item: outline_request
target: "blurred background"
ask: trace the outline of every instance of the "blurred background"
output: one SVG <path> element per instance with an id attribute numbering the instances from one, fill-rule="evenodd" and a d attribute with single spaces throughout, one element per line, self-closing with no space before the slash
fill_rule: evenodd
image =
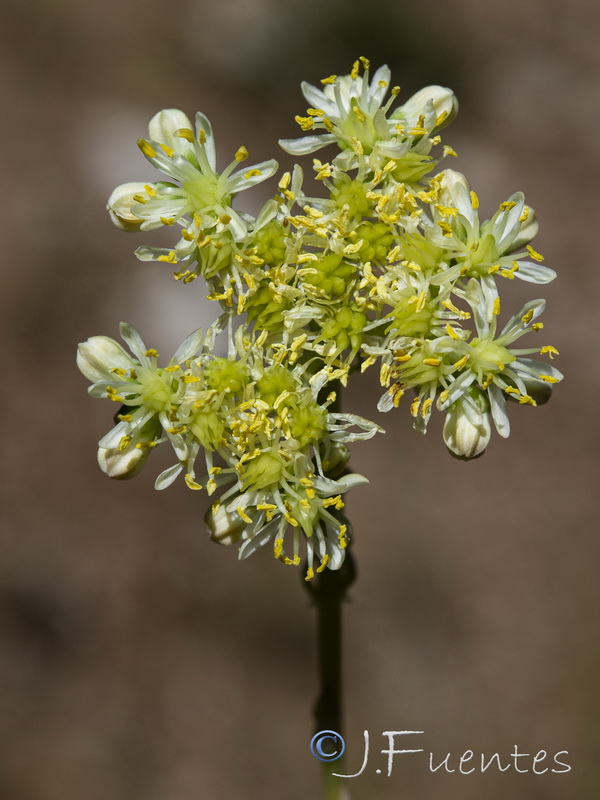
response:
<path id="1" fill-rule="evenodd" d="M 447 456 L 438 420 L 424 439 L 412 430 L 408 413 L 378 415 L 376 376 L 367 374 L 344 400 L 345 407 L 383 424 L 388 435 L 355 446 L 351 466 L 372 480 L 351 497 L 359 576 L 345 610 L 345 688 L 349 769 L 360 767 L 363 730 L 370 730 L 372 759 L 364 775 L 349 783 L 353 798 L 479 800 L 592 798 L 600 791 L 600 690 L 598 485 L 597 356 L 588 339 L 598 331 L 598 187 L 600 155 L 600 5 L 594 0 L 403 2 L 240 0 L 129 0 L 5 0 L 1 10 L 0 87 L 4 112 L 2 264 L 3 419 L 2 554 L 0 561 L 0 797 L 7 800 L 296 800 L 319 797 L 319 766 L 308 750 L 316 683 L 314 613 L 299 574 L 262 551 L 246 563 L 206 538 L 202 521 L 207 498 L 178 485 L 156 494 L 153 479 L 167 463 L 158 452 L 134 482 L 110 482 L 96 466 L 96 441 L 109 429 L 112 407 L 86 397 L 87 381 L 75 370 L 75 345 L 94 334 L 117 335 L 120 319 L 136 324 L 148 344 L 165 353 L 213 314 L 198 282 L 186 287 L 172 281 L 170 268 L 136 261 L 133 248 L 160 236 L 117 232 L 105 212 L 106 197 L 118 183 L 155 177 L 135 145 L 153 114 L 165 106 L 205 112 L 214 124 L 221 167 L 243 143 L 254 162 L 277 155 L 280 137 L 298 135 L 293 116 L 306 108 L 298 83 L 348 71 L 358 54 L 390 66 L 404 98 L 428 83 L 448 84 L 460 98 L 460 115 L 443 137 L 461 156 L 450 165 L 466 173 L 488 213 L 519 188 L 535 208 L 542 227 L 535 244 L 560 275 L 550 287 L 504 283 L 506 315 L 534 296 L 548 297 L 544 334 L 559 349 L 566 380 L 544 408 L 512 407 L 513 433 L 507 442 L 494 437 L 484 458 L 464 464 Z M 398 756 L 392 777 L 377 775 L 384 730 L 424 730 L 410 745 L 455 761 L 467 749 L 488 755 L 568 751 L 569 773 L 536 775 L 514 772 L 430 773 L 426 757 Z M 250 198 L 257 210 L 273 189 L 263 183 Z"/>

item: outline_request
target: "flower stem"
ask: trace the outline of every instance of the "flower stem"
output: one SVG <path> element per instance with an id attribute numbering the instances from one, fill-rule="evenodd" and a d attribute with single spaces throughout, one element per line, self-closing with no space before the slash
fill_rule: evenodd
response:
<path id="1" fill-rule="evenodd" d="M 315 733 L 322 731 L 333 731 L 343 737 L 342 668 L 342 606 L 348 588 L 355 581 L 356 571 L 352 555 L 348 547 L 344 562 L 338 571 L 325 570 L 316 576 L 310 584 L 306 584 L 315 602 L 317 611 L 318 666 L 320 689 L 315 706 Z M 343 773 L 343 759 L 323 763 L 323 797 L 327 800 L 340 800 L 347 797 L 343 779 L 334 777 L 332 773 Z"/>

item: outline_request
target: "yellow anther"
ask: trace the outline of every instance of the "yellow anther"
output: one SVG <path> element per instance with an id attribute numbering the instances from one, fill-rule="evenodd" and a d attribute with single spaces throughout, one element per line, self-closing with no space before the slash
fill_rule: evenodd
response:
<path id="1" fill-rule="evenodd" d="M 420 403 L 420 398 L 416 397 L 412 402 L 410 408 L 410 412 L 413 417 L 417 417 L 418 415 Z"/>
<path id="2" fill-rule="evenodd" d="M 400 93 L 401 89 L 401 87 L 397 85 L 391 89 L 391 95 L 395 97 L 396 96 Z"/>
<path id="3" fill-rule="evenodd" d="M 309 567 L 308 569 L 305 577 L 305 581 L 311 581 L 314 577 L 314 571 L 312 567 Z"/>
<path id="4" fill-rule="evenodd" d="M 447 221 L 443 220 L 437 220 L 437 224 L 443 232 L 443 236 L 453 236 L 453 231 L 451 225 Z"/>
<path id="5" fill-rule="evenodd" d="M 502 203 L 501 203 L 499 207 L 500 211 L 506 211 L 511 209 L 516 206 L 516 202 L 514 201 L 506 201 Z"/>
<path id="6" fill-rule="evenodd" d="M 361 141 L 357 137 L 353 136 L 350 140 L 353 151 L 358 155 L 364 155 L 364 149 Z"/>
<path id="7" fill-rule="evenodd" d="M 187 429 L 187 426 L 182 424 L 178 426 L 169 428 L 168 433 L 175 435 L 184 433 Z"/>
<path id="8" fill-rule="evenodd" d="M 523 323 L 523 324 L 528 325 L 531 321 L 534 315 L 534 311 L 535 310 L 531 309 L 523 315 L 521 319 Z"/>
<path id="9" fill-rule="evenodd" d="M 184 284 L 188 284 L 195 280 L 198 276 L 196 273 L 191 273 L 183 277 L 182 281 Z"/>
<path id="10" fill-rule="evenodd" d="M 149 348 L 145 353 L 145 356 L 150 357 L 158 358 L 159 356 L 158 352 L 153 348 Z"/>
<path id="11" fill-rule="evenodd" d="M 239 507 L 236 507 L 236 511 L 243 521 L 247 523 L 251 523 L 252 519 L 241 506 L 237 506 Z"/>
<path id="12" fill-rule="evenodd" d="M 443 216 L 458 216 L 458 211 L 456 208 L 449 206 L 443 206 L 439 204 L 436 204 L 435 207 Z"/>
<path id="13" fill-rule="evenodd" d="M 120 368 L 116 367 L 112 367 L 110 371 L 120 377 L 126 377 L 127 375 L 127 370 Z"/>
<path id="14" fill-rule="evenodd" d="M 128 447 L 132 440 L 132 436 L 128 435 L 126 435 L 120 438 L 118 445 L 118 450 L 121 451 L 125 450 Z"/>
<path id="15" fill-rule="evenodd" d="M 111 386 L 107 386 L 106 389 L 107 398 L 115 402 L 119 402 L 124 403 L 124 398 L 119 394 L 115 388 Z"/>
<path id="16" fill-rule="evenodd" d="M 458 157 L 458 153 L 451 146 L 447 145 L 445 145 L 443 149 L 443 153 L 445 157 L 446 156 Z"/>
<path id="17" fill-rule="evenodd" d="M 295 120 L 304 132 L 313 129 L 315 122 L 314 118 L 310 117 L 303 117 L 299 115 L 295 116 Z"/>
<path id="18" fill-rule="evenodd" d="M 516 387 L 512 386 L 506 386 L 503 391 L 507 394 L 515 395 L 520 396 L 520 392 Z"/>
<path id="19" fill-rule="evenodd" d="M 174 250 L 172 250 L 167 254 L 158 256 L 157 260 L 161 262 L 174 264 L 178 264 L 178 259 Z"/>
<path id="20" fill-rule="evenodd" d="M 528 404 L 533 406 L 537 406 L 537 403 L 531 396 L 527 395 L 523 395 L 519 397 L 519 403 L 522 404 Z"/>
<path id="21" fill-rule="evenodd" d="M 201 145 L 204 145 L 206 142 L 206 134 L 203 128 L 198 131 L 198 140 Z"/>
<path id="22" fill-rule="evenodd" d="M 195 140 L 194 133 L 191 129 L 187 128 L 182 128 L 174 131 L 174 136 L 185 139 L 192 144 Z"/>
<path id="23" fill-rule="evenodd" d="M 316 569 L 317 573 L 320 573 L 324 571 L 328 564 L 331 557 L 327 554 L 325 554 L 322 559 L 320 566 Z"/>
<path id="24" fill-rule="evenodd" d="M 157 193 L 153 186 L 149 184 L 143 185 L 145 190 L 149 195 L 153 197 L 157 196 Z"/>
<path id="25" fill-rule="evenodd" d="M 298 527 L 299 525 L 298 521 L 288 512 L 287 512 L 283 515 L 288 522 L 288 523 L 294 527 Z"/>
<path id="26" fill-rule="evenodd" d="M 524 206 L 523 212 L 522 213 L 519 218 L 519 222 L 523 223 L 523 222 L 527 221 L 528 217 L 529 217 L 530 209 L 528 206 Z"/>
<path id="27" fill-rule="evenodd" d="M 554 355 L 559 355 L 559 351 L 554 347 L 552 346 L 545 346 L 540 349 L 540 354 L 548 354 L 551 359 L 552 359 Z"/>
<path id="28" fill-rule="evenodd" d="M 120 421 L 131 422 L 132 418 L 132 414 L 118 414 L 117 417 Z"/>
<path id="29" fill-rule="evenodd" d="M 290 183 L 291 179 L 291 175 L 288 171 L 282 175 L 282 176 L 278 184 L 278 188 L 282 190 L 286 190 Z"/>
<path id="30" fill-rule="evenodd" d="M 359 122 L 363 123 L 367 120 L 366 114 L 362 111 L 358 105 L 354 105 L 352 109 L 354 114 L 358 120 Z"/>
<path id="31" fill-rule="evenodd" d="M 501 312 L 501 308 L 500 299 L 499 297 L 496 297 L 493 304 L 492 312 L 494 316 L 499 316 Z"/>
<path id="32" fill-rule="evenodd" d="M 308 334 L 302 334 L 294 339 L 291 345 L 290 349 L 294 352 L 300 349 L 304 345 L 308 338 Z"/>
<path id="33" fill-rule="evenodd" d="M 419 312 L 423 310 L 426 304 L 427 294 L 424 289 L 419 295 L 416 302 L 416 311 Z"/>
<path id="34" fill-rule="evenodd" d="M 456 330 L 448 323 L 447 323 L 445 329 L 448 335 L 455 340 L 461 339 L 460 338 L 460 337 Z"/>
<path id="35" fill-rule="evenodd" d="M 201 490 L 203 487 L 195 481 L 193 476 L 189 472 L 185 476 L 185 482 L 188 487 L 189 488 L 196 491 Z"/>
<path id="36" fill-rule="evenodd" d="M 234 157 L 237 162 L 241 162 L 247 159 L 249 154 L 245 146 L 241 146 L 236 152 Z"/>
<path id="37" fill-rule="evenodd" d="M 331 75 L 321 80 L 320 82 L 325 85 L 330 85 L 334 83 L 337 77 L 337 75 Z"/>
<path id="38" fill-rule="evenodd" d="M 426 418 L 431 408 L 433 402 L 432 398 L 427 398 L 423 403 L 421 408 L 420 413 L 423 419 Z"/>
<path id="39" fill-rule="evenodd" d="M 471 205 L 474 210 L 477 210 L 479 207 L 479 199 L 477 195 L 474 191 L 470 191 L 470 195 Z"/>
<path id="40" fill-rule="evenodd" d="M 429 366 L 433 366 L 436 367 L 440 365 L 441 363 L 441 359 L 432 357 L 430 358 L 424 358 L 423 363 Z"/>
<path id="41" fill-rule="evenodd" d="M 198 382 L 202 379 L 198 376 L 190 375 L 186 375 L 182 376 L 182 381 L 187 384 Z"/>
<path id="42" fill-rule="evenodd" d="M 530 257 L 539 262 L 543 261 L 544 257 L 539 253 L 533 249 L 530 245 L 527 245 L 527 250 L 530 256 Z"/>
<path id="43" fill-rule="evenodd" d="M 138 449 L 142 450 L 147 449 L 151 449 L 157 446 L 159 442 L 153 441 L 149 441 L 147 442 L 140 442 L 136 443 L 135 447 Z"/>
<path id="44" fill-rule="evenodd" d="M 543 329 L 545 323 L 541 322 L 536 322 L 531 325 L 531 329 L 534 331 L 538 331 Z"/>
<path id="45" fill-rule="evenodd" d="M 262 175 L 261 171 L 257 169 L 253 169 L 248 171 L 248 172 L 244 174 L 244 178 L 249 179 L 249 178 Z"/>
<path id="46" fill-rule="evenodd" d="M 324 116 L 321 121 L 326 130 L 330 133 L 334 131 L 334 126 L 330 119 L 326 116 Z"/>
<path id="47" fill-rule="evenodd" d="M 219 220 L 222 224 L 226 225 L 230 223 L 232 218 L 229 214 L 224 213 L 219 216 Z"/>
<path id="48" fill-rule="evenodd" d="M 156 158 L 156 151 L 148 141 L 144 139 L 140 138 L 137 143 L 139 148 L 146 157 L 151 158 Z"/>
<path id="49" fill-rule="evenodd" d="M 553 384 L 558 383 L 560 379 L 554 376 L 541 374 L 540 373 L 539 378 L 548 383 Z"/>
<path id="50" fill-rule="evenodd" d="M 136 201 L 137 203 L 142 204 L 146 204 L 147 200 L 143 195 L 138 193 L 132 196 L 132 199 Z"/>
<path id="51" fill-rule="evenodd" d="M 160 220 L 163 225 L 171 226 L 175 224 L 175 220 L 174 218 L 170 218 L 162 217 L 161 215 Z"/>
<path id="52" fill-rule="evenodd" d="M 257 510 L 263 510 L 267 511 L 270 510 L 274 510 L 278 507 L 276 505 L 269 503 L 261 503 L 256 506 Z"/>
<path id="53" fill-rule="evenodd" d="M 372 356 L 370 356 L 363 361 L 361 365 L 361 373 L 363 373 L 371 366 L 376 362 L 376 358 Z"/>
<path id="54" fill-rule="evenodd" d="M 439 400 L 442 404 L 446 402 L 449 396 L 449 390 L 445 390 L 441 392 L 439 396 Z"/>
<path id="55" fill-rule="evenodd" d="M 489 373 L 486 377 L 481 385 L 481 389 L 485 390 L 490 386 L 493 381 L 493 374 Z"/>
<path id="56" fill-rule="evenodd" d="M 496 273 L 500 270 L 500 266 L 501 265 L 497 264 L 492 266 L 487 270 L 488 274 L 492 275 Z"/>
<path id="57" fill-rule="evenodd" d="M 358 60 L 354 62 L 350 75 L 351 78 L 354 79 L 358 78 L 359 75 L 360 63 Z"/>
<path id="58" fill-rule="evenodd" d="M 465 355 L 456 362 L 453 364 L 454 368 L 459 369 L 459 370 L 465 367 L 469 360 L 469 356 Z"/>

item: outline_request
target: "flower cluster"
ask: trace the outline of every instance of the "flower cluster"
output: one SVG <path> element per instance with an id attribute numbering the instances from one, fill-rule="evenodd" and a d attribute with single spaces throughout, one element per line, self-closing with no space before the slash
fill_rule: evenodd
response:
<path id="1" fill-rule="evenodd" d="M 190 489 L 222 490 L 205 519 L 213 540 L 238 544 L 241 558 L 271 540 L 276 556 L 285 563 L 299 563 L 306 551 L 308 580 L 319 570 L 339 568 L 352 531 L 342 513 L 344 492 L 367 479 L 347 472 L 348 442 L 371 437 L 382 428 L 359 417 L 337 411 L 336 397 L 353 372 L 377 366 L 383 391 L 378 411 L 391 411 L 407 392 L 415 428 L 424 434 L 434 407 L 445 414 L 443 438 L 450 453 L 465 460 L 481 455 L 489 443 L 492 421 L 500 436 L 509 436 L 507 401 L 534 406 L 546 401 L 561 375 L 552 365 L 530 356 L 558 353 L 551 345 L 512 346 L 527 332 L 539 337 L 544 300 L 531 300 L 500 328 L 500 288 L 504 279 L 546 284 L 556 276 L 530 244 L 539 225 L 520 191 L 501 203 L 490 220 L 479 220 L 479 198 L 461 173 L 437 165 L 456 154 L 439 133 L 457 114 L 457 102 L 450 89 L 430 85 L 393 109 L 400 90 L 390 86 L 390 71 L 383 66 L 370 78 L 369 62 L 361 57 L 348 75 L 323 78 L 322 87 L 301 85 L 310 108 L 296 119 L 305 136 L 279 141 L 286 152 L 299 156 L 331 148 L 330 162 L 313 158 L 312 169 L 320 191 L 308 195 L 300 165 L 279 178 L 276 195 L 255 216 L 231 208 L 237 194 L 274 175 L 278 167 L 273 160 L 242 169 L 249 152 L 241 146 L 225 170 L 218 172 L 211 124 L 203 114 L 196 114 L 195 128 L 183 112 L 172 109 L 159 112 L 149 123 L 149 137 L 138 142 L 144 156 L 171 180 L 149 184 L 127 183 L 115 189 L 108 202 L 109 215 L 119 228 L 135 232 L 175 226 L 181 238 L 170 248 L 138 247 L 137 258 L 171 263 L 175 279 L 187 284 L 202 276 L 220 315 L 207 332 L 192 333 L 164 368 L 131 326 L 122 325 L 121 334 L 132 354 L 108 337 L 93 337 L 79 347 L 78 366 L 91 383 L 90 393 L 119 403 L 118 424 L 99 442 L 99 464 L 108 476 L 122 479 L 138 472 L 157 443 L 170 441 L 177 462 L 159 475 L 155 488 L 162 489 L 182 475 Z M 215 356 L 215 341 L 221 333 L 227 338 L 227 356 Z M 203 475 L 195 475 L 199 457 Z"/>

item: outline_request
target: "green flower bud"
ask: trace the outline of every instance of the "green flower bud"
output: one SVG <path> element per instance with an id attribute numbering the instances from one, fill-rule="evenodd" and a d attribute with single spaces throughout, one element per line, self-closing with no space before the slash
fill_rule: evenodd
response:
<path id="1" fill-rule="evenodd" d="M 207 450 L 212 451 L 217 447 L 223 436 L 225 425 L 215 410 L 202 409 L 196 413 L 189 427 L 191 431 L 201 444 Z"/>
<path id="2" fill-rule="evenodd" d="M 261 454 L 249 462 L 246 467 L 244 478 L 244 490 L 251 489 L 258 490 L 279 482 L 283 468 L 283 464 L 279 457 L 270 452 L 266 452 Z"/>
<path id="3" fill-rule="evenodd" d="M 215 358 L 205 367 L 205 375 L 208 386 L 216 391 L 236 394 L 240 392 L 249 379 L 249 371 L 246 365 L 239 361 L 235 361 L 224 358 Z"/>

